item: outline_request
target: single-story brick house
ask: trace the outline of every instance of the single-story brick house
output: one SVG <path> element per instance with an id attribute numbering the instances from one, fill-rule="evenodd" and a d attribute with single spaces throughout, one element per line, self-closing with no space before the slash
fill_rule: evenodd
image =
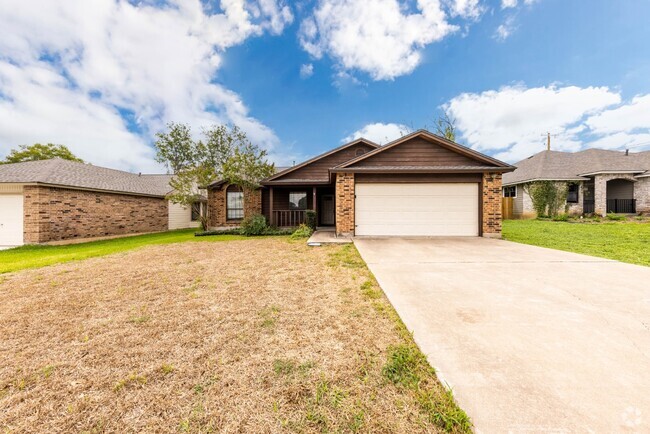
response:
<path id="1" fill-rule="evenodd" d="M 198 214 L 205 211 L 205 201 L 200 200 L 191 207 L 185 207 L 169 202 L 165 197 L 171 190 L 169 185 L 172 175 L 142 175 L 64 160 L 55 159 L 0 165 L 0 246 L 14 246 L 65 240 L 161 231 L 198 226 Z"/>
<path id="2" fill-rule="evenodd" d="M 420 130 L 382 146 L 361 138 L 343 145 L 302 163 L 280 171 L 261 182 L 263 187 L 255 192 L 253 197 L 244 198 L 240 189 L 223 181 L 216 182 L 208 186 L 208 207 L 209 225 L 213 227 L 234 226 L 239 224 L 244 217 L 256 213 L 262 213 L 273 226 L 293 226 L 305 221 L 305 211 L 315 209 L 319 226 L 333 226 L 339 235 L 401 236 L 474 236 L 499 237 L 501 232 L 502 174 L 514 170 L 512 166 L 424 130 Z"/>
<path id="3" fill-rule="evenodd" d="M 566 208 L 570 214 L 592 214 L 604 215 L 609 212 L 622 213 L 650 213 L 650 151 L 636 153 L 597 149 L 589 149 L 575 153 L 545 150 L 515 164 L 518 169 L 503 175 L 503 196 L 514 198 L 513 209 L 514 216 L 520 218 L 530 218 L 536 216 L 530 196 L 524 190 L 523 186 L 531 182 L 545 180 L 566 183 L 568 190 Z"/>

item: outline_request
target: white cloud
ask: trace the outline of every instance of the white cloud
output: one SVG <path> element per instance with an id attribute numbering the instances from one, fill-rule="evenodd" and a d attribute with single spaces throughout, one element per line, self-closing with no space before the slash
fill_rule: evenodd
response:
<path id="1" fill-rule="evenodd" d="M 304 79 L 311 77 L 313 74 L 313 64 L 309 63 L 310 64 L 305 64 L 301 65 L 300 70 L 300 77 Z"/>
<path id="2" fill-rule="evenodd" d="M 650 130 L 650 94 L 635 96 L 629 104 L 601 112 L 588 118 L 586 123 L 593 132 L 597 134 L 617 133 L 624 132 L 630 133 L 637 130 Z"/>
<path id="3" fill-rule="evenodd" d="M 409 133 L 409 128 L 404 125 L 393 123 L 371 123 L 373 124 L 368 124 L 341 140 L 343 144 L 359 138 L 364 138 L 378 144 L 383 145 L 401 137 Z"/>
<path id="4" fill-rule="evenodd" d="M 38 142 L 64 143 L 81 157 L 97 164 L 126 169 L 147 170 L 158 168 L 152 161 L 153 152 L 148 144 L 153 134 L 170 121 L 186 122 L 197 129 L 214 123 L 231 122 L 239 125 L 259 144 L 270 148 L 279 141 L 271 130 L 249 115 L 247 108 L 238 95 L 212 81 L 219 68 L 223 51 L 249 38 L 267 32 L 277 35 L 293 18 L 289 9 L 275 0 L 223 0 L 219 11 L 209 12 L 199 0 L 171 0 L 159 8 L 146 1 L 135 5 L 124 0 L 41 2 L 38 7 L 19 0 L 5 0 L 0 13 L 0 28 L 4 29 L 0 43 L 0 154 L 17 145 Z M 125 125 L 119 112 L 132 114 L 130 125 Z"/>
<path id="5" fill-rule="evenodd" d="M 510 16 L 505 19 L 503 23 L 497 27 L 496 32 L 495 30 L 494 38 L 499 41 L 504 41 L 517 29 L 516 21 L 514 16 Z"/>
<path id="6" fill-rule="evenodd" d="M 452 16 L 457 16 L 465 18 L 474 19 L 478 19 L 482 14 L 485 8 L 481 5 L 479 0 L 448 0 L 447 2 L 449 10 Z"/>
<path id="7" fill-rule="evenodd" d="M 552 86 L 533 88 L 526 88 L 522 86 L 510 86 L 495 90 L 479 93 L 464 93 L 452 99 L 444 106 L 457 121 L 462 140 L 475 149 L 493 154 L 498 158 L 514 162 L 544 149 L 544 133 L 548 131 L 554 134 L 552 149 L 574 151 L 580 149 L 583 144 L 581 134 L 585 134 L 584 119 L 622 101 L 619 94 L 605 87 L 593 87 L 581 88 L 573 86 L 561 87 Z"/>
<path id="8" fill-rule="evenodd" d="M 518 0 L 502 0 L 501 4 L 501 8 L 503 9 L 512 8 L 516 7 L 518 3 Z"/>
<path id="9" fill-rule="evenodd" d="M 450 24 L 438 0 L 417 0 L 417 11 L 408 11 L 406 6 L 397 0 L 320 0 L 311 16 L 302 22 L 299 37 L 301 45 L 309 54 L 318 59 L 325 55 L 331 56 L 342 70 L 359 70 L 367 73 L 375 80 L 389 80 L 411 72 L 421 61 L 421 50 L 426 45 L 440 40 L 458 29 L 455 25 Z M 464 11 L 470 11 L 472 7 L 460 8 Z"/>

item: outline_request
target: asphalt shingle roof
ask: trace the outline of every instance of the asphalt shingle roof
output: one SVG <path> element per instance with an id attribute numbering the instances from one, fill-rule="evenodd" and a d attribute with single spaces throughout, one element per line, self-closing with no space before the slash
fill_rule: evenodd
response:
<path id="1" fill-rule="evenodd" d="M 172 190 L 168 185 L 173 175 L 142 175 L 57 158 L 53 159 L 0 165 L 0 183 L 38 183 L 77 188 L 155 196 L 164 196 Z"/>
<path id="2" fill-rule="evenodd" d="M 635 171 L 643 173 L 650 170 L 650 151 L 625 154 L 625 152 L 599 149 L 590 149 L 574 153 L 554 151 L 543 151 L 514 164 L 517 168 L 514 172 L 503 174 L 503 184 L 514 184 L 534 180 L 576 180 L 587 179 L 579 175 L 597 172 Z"/>

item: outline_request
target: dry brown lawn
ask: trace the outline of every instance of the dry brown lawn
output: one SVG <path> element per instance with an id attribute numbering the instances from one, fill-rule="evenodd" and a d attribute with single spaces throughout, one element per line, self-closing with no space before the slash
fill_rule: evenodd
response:
<path id="1" fill-rule="evenodd" d="M 213 243 L 187 243 L 146 247 L 125 253 L 0 276 L 0 432 L 431 432 L 468 430 L 464 416 L 422 361 L 417 350 L 352 246 L 309 248 L 304 243 L 275 238 Z"/>

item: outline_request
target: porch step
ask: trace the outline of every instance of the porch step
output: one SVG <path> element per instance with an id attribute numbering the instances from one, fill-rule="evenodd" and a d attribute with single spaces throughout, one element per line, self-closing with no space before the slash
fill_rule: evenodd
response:
<path id="1" fill-rule="evenodd" d="M 316 230 L 308 240 L 307 243 L 310 246 L 319 246 L 325 244 L 340 244 L 351 243 L 352 241 L 351 237 L 337 237 L 335 231 L 331 230 Z"/>

